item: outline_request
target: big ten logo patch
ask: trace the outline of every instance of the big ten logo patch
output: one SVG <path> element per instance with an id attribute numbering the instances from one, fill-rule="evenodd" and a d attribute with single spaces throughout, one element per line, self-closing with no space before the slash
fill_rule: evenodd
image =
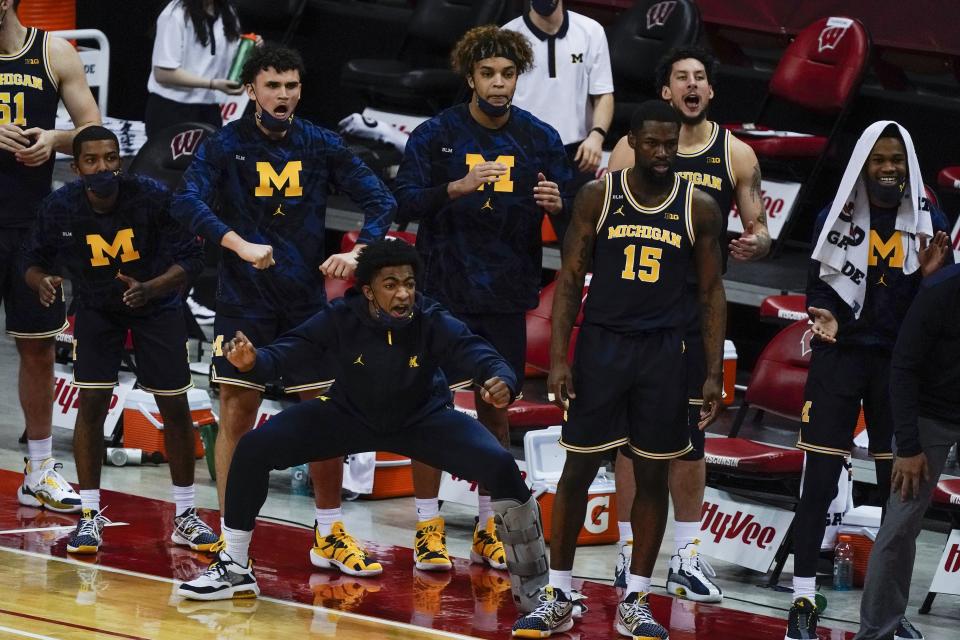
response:
<path id="1" fill-rule="evenodd" d="M 737 540 L 748 546 L 754 546 L 760 549 L 766 549 L 774 539 L 776 535 L 776 529 L 771 526 L 765 526 L 755 520 L 753 514 L 744 514 L 740 509 L 731 514 L 721 511 L 719 505 L 705 501 L 703 505 L 701 520 L 701 531 L 708 532 L 713 536 L 714 542 L 719 543 L 724 539 Z"/>
<path id="2" fill-rule="evenodd" d="M 115 259 L 118 258 L 124 263 L 140 259 L 140 255 L 133 245 L 134 233 L 132 229 L 127 228 L 118 231 L 109 244 L 100 234 L 87 234 L 85 239 L 91 250 L 91 265 L 95 267 L 106 266 L 110 264 L 109 256 Z"/>
<path id="3" fill-rule="evenodd" d="M 277 172 L 269 162 L 257 162 L 256 167 L 259 177 L 259 184 L 255 190 L 254 195 L 258 197 L 272 197 L 276 191 L 282 191 L 284 197 L 300 197 L 303 193 L 301 182 L 302 161 L 291 161 L 286 163 L 281 171 Z"/>
<path id="4" fill-rule="evenodd" d="M 607 531 L 610 523 L 610 504 L 611 496 L 607 494 L 591 497 L 587 504 L 587 508 L 583 526 L 586 531 L 592 534 L 601 534 Z"/>
<path id="5" fill-rule="evenodd" d="M 511 170 L 515 165 L 515 157 L 511 155 L 500 155 L 493 161 L 507 166 L 507 172 L 498 177 L 497 181 L 493 183 L 493 190 L 496 192 L 505 192 L 512 193 L 514 189 L 514 184 L 511 178 Z M 466 153 L 465 160 L 469 172 L 477 165 L 488 161 L 481 154 L 471 153 Z M 487 184 L 481 184 L 477 190 L 481 191 L 486 188 Z"/>
<path id="6" fill-rule="evenodd" d="M 172 160 L 176 160 L 181 157 L 188 155 L 193 156 L 196 150 L 204 136 L 204 131 L 201 129 L 192 129 L 177 134 L 171 139 L 170 148 Z"/>

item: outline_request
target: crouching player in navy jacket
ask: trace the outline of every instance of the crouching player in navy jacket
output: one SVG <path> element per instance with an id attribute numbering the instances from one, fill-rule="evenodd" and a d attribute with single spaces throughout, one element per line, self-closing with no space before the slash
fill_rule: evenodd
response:
<path id="1" fill-rule="evenodd" d="M 179 587 L 179 594 L 190 599 L 216 600 L 259 595 L 259 590 L 248 554 L 256 517 L 267 496 L 269 472 L 312 461 L 372 450 L 388 451 L 415 459 L 486 486 L 492 494 L 498 532 L 504 543 L 515 601 L 523 611 L 534 608 L 538 588 L 546 583 L 547 567 L 538 506 L 522 479 L 512 456 L 480 422 L 452 408 L 452 397 L 440 366 L 457 361 L 459 370 L 471 367 L 483 400 L 498 408 L 506 407 L 518 394 L 516 373 L 493 348 L 435 302 L 416 294 L 416 279 L 423 267 L 415 248 L 401 241 L 378 241 L 365 248 L 358 258 L 355 289 L 269 346 L 256 349 L 240 331 L 224 348 L 225 355 L 236 368 L 263 380 L 275 379 L 289 365 L 328 354 L 336 363 L 336 381 L 327 395 L 290 407 L 240 440 L 230 467 L 225 504 L 225 548 L 202 576 Z"/>

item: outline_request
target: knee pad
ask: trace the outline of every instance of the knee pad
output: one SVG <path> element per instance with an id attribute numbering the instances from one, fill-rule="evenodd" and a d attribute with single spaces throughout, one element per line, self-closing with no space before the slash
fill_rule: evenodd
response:
<path id="1" fill-rule="evenodd" d="M 504 546 L 508 571 L 510 575 L 512 595 L 518 610 L 525 613 L 534 610 L 539 603 L 539 590 L 548 583 L 549 571 L 539 507 L 535 498 L 531 496 L 525 503 L 521 504 L 511 499 L 494 500 L 490 503 L 495 512 L 495 521 L 498 535 Z"/>

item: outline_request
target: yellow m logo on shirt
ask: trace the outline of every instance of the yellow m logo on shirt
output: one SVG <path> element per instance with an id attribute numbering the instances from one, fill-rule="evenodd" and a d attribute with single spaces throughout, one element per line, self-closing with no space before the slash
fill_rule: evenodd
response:
<path id="1" fill-rule="evenodd" d="M 259 177 L 259 185 L 255 190 L 255 197 L 268 197 L 274 195 L 274 189 L 283 191 L 284 197 L 302 197 L 303 191 L 300 181 L 300 174 L 302 167 L 302 161 L 292 161 L 287 163 L 279 174 L 274 169 L 270 162 L 257 162 L 256 166 Z"/>
<path id="2" fill-rule="evenodd" d="M 870 232 L 870 241 L 868 259 L 868 266 L 877 266 L 879 258 L 883 259 L 889 267 L 903 268 L 905 258 L 900 231 L 895 231 L 886 242 L 882 241 L 879 235 L 872 229 Z"/>
<path id="3" fill-rule="evenodd" d="M 100 234 L 88 234 L 85 239 L 91 250 L 91 265 L 95 267 L 107 266 L 111 263 L 107 256 L 118 258 L 124 263 L 140 259 L 140 254 L 134 248 L 133 243 L 134 233 L 130 228 L 119 230 L 111 242 L 107 243 Z"/>
<path id="4" fill-rule="evenodd" d="M 495 160 L 495 162 L 503 164 L 507 167 L 507 172 L 498 179 L 493 185 L 495 192 L 513 192 L 514 183 L 510 178 L 510 171 L 515 163 L 515 158 L 511 155 L 499 155 Z M 487 161 L 481 154 L 467 153 L 465 159 L 469 172 L 476 165 Z M 486 184 L 483 184 L 476 190 L 481 191 L 485 189 Z"/>

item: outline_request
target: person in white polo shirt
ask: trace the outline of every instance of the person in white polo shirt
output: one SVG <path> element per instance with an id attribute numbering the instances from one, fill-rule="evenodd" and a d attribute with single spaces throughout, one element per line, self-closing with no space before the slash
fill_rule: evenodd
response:
<path id="1" fill-rule="evenodd" d="M 614 114 L 613 82 L 607 40 L 602 26 L 592 18 L 564 9 L 563 0 L 531 0 L 529 11 L 502 26 L 528 37 L 534 52 L 534 67 L 518 79 L 513 104 L 532 113 L 555 128 L 580 174 L 579 186 L 594 178 L 601 160 L 602 146 Z"/>
<path id="2" fill-rule="evenodd" d="M 173 124 L 192 121 L 208 123 L 218 128 L 222 125 L 219 104 L 225 98 L 224 94 L 238 95 L 244 90 L 239 82 L 228 80 L 227 76 L 240 42 L 240 22 L 231 0 L 170 0 L 158 16 L 150 73 L 147 88 L 149 93 L 145 116 L 146 132 L 148 137 Z"/>

